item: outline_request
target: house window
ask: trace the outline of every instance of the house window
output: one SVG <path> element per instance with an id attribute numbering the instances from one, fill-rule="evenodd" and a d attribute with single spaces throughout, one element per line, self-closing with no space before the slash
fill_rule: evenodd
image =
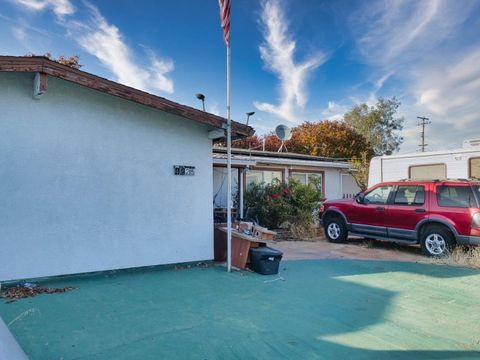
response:
<path id="1" fill-rule="evenodd" d="M 276 179 L 280 181 L 282 181 L 282 173 L 281 171 L 259 170 L 251 170 L 246 173 L 246 183 L 247 187 L 251 185 L 252 184 L 270 184 Z"/>
<path id="2" fill-rule="evenodd" d="M 446 164 L 429 164 L 427 165 L 418 165 L 410 166 L 409 171 L 409 179 L 423 180 L 445 179 L 447 175 L 447 169 Z"/>
<path id="3" fill-rule="evenodd" d="M 291 176 L 291 177 L 302 184 L 307 185 L 316 185 L 318 189 L 322 190 L 323 188 L 323 178 L 322 173 L 311 173 L 293 172 Z M 323 196 L 323 192 L 322 191 L 322 196 Z"/>
<path id="4" fill-rule="evenodd" d="M 472 178 L 476 179 L 480 179 L 480 158 L 478 157 L 474 157 L 476 158 L 470 158 L 469 161 L 469 177 Z"/>

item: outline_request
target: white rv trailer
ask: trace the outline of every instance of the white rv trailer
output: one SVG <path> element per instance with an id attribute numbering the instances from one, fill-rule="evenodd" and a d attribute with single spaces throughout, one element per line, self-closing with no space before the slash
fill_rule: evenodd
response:
<path id="1" fill-rule="evenodd" d="M 458 178 L 464 179 L 473 178 L 480 179 L 480 139 L 465 140 L 461 149 L 414 153 L 374 157 L 370 163 L 368 186 L 372 186 L 378 183 L 389 181 L 397 181 L 403 179 L 435 179 Z"/>

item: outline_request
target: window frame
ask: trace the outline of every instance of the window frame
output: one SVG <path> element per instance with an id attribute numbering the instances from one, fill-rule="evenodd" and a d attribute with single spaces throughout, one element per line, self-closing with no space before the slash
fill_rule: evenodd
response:
<path id="1" fill-rule="evenodd" d="M 422 184 L 416 184 L 418 185 L 410 184 L 400 184 L 395 186 L 394 195 L 392 196 L 391 205 L 400 206 L 411 206 L 409 207 L 416 206 L 418 207 L 425 206 L 426 194 L 426 186 Z M 412 204 L 408 204 L 395 203 L 395 201 L 398 189 L 403 186 L 408 187 L 414 187 L 416 188 L 415 193 L 414 200 Z M 417 196 L 418 190 L 419 188 L 423 188 L 424 198 L 422 203 L 416 203 L 415 200 Z"/>
<path id="2" fill-rule="evenodd" d="M 478 201 L 476 195 L 474 191 L 470 185 L 456 185 L 440 184 L 435 187 L 437 206 L 443 208 L 458 208 L 465 209 L 478 207 Z M 475 204 L 471 204 L 471 200 L 470 202 L 467 206 L 453 205 L 441 205 L 439 199 L 439 197 L 440 193 L 438 189 L 442 187 L 449 187 L 464 188 L 468 188 L 470 191 L 473 198 L 475 202 Z"/>
<path id="3" fill-rule="evenodd" d="M 389 187 L 391 188 L 385 203 L 378 203 L 370 202 L 366 203 L 364 202 L 365 205 L 387 205 L 391 204 L 392 200 L 393 194 L 396 194 L 395 185 L 393 184 L 381 184 L 377 186 L 376 186 L 363 194 L 363 198 L 365 202 L 365 200 L 366 196 L 377 189 L 383 187 Z"/>
<path id="4" fill-rule="evenodd" d="M 471 156 L 468 160 L 468 177 L 471 179 L 473 179 L 472 174 L 472 160 L 480 160 L 480 157 L 476 156 L 472 157 Z M 480 180 L 480 176 L 479 178 L 474 178 Z"/>
<path id="5" fill-rule="evenodd" d="M 419 181 L 422 180 L 435 180 L 437 179 L 412 179 L 412 168 L 430 166 L 434 166 L 443 165 L 444 167 L 444 174 L 442 178 L 438 179 L 439 180 L 448 178 L 447 177 L 448 168 L 446 163 L 433 163 L 431 164 L 422 164 L 410 165 L 408 169 L 408 176 L 409 180 Z"/>
<path id="6" fill-rule="evenodd" d="M 284 168 L 276 167 L 257 167 L 253 166 L 244 174 L 243 179 L 243 187 L 244 195 L 248 189 L 247 178 L 248 171 L 275 171 L 281 172 L 281 177 L 280 181 L 283 182 L 285 178 L 285 170 Z"/>
<path id="7" fill-rule="evenodd" d="M 325 171 L 323 170 L 315 170 L 295 169 L 291 169 L 289 172 L 289 181 L 292 177 L 293 179 L 293 174 L 306 174 L 307 186 L 308 184 L 308 174 L 317 174 L 321 176 L 321 194 L 322 198 L 325 198 Z"/>

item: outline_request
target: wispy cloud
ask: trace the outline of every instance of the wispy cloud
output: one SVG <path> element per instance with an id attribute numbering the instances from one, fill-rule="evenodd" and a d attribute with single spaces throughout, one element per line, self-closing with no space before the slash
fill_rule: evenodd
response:
<path id="1" fill-rule="evenodd" d="M 29 10 L 34 11 L 39 11 L 51 8 L 57 17 L 62 17 L 66 15 L 70 15 L 75 12 L 75 8 L 72 3 L 68 0 L 13 0 L 13 2 Z"/>
<path id="2" fill-rule="evenodd" d="M 77 10 L 69 0 L 12 0 L 16 4 L 30 11 L 42 11 L 50 8 L 57 17 L 58 23 L 65 28 L 69 37 L 78 43 L 83 50 L 98 59 L 114 76 L 117 82 L 149 92 L 162 92 L 170 94 L 174 92 L 174 83 L 169 74 L 174 70 L 174 62 L 170 59 L 160 57 L 150 49 L 143 47 L 144 53 L 137 56 L 131 47 L 127 43 L 119 28 L 109 23 L 96 7 L 87 1 L 82 3 L 86 10 L 87 17 L 85 18 L 76 15 Z M 22 36 L 21 30 L 17 30 L 14 34 L 18 37 Z M 143 58 L 147 61 L 138 61 L 137 58 Z"/>
<path id="3" fill-rule="evenodd" d="M 92 16 L 90 21 L 86 22 L 81 22 L 69 23 L 69 25 L 74 24 L 75 31 L 72 35 L 84 50 L 99 59 L 101 63 L 113 73 L 116 77 L 118 82 L 147 91 L 154 91 L 156 90 L 168 93 L 173 93 L 174 89 L 173 81 L 167 76 L 174 68 L 173 61 L 168 59 L 162 59 L 149 50 L 147 51 L 150 63 L 148 67 L 142 66 L 135 61 L 131 50 L 127 45 L 122 35 L 116 26 L 108 23 L 95 6 L 88 4 L 87 6 Z"/>
<path id="4" fill-rule="evenodd" d="M 262 25 L 264 26 L 264 42 L 259 48 L 261 57 L 267 69 L 268 69 L 277 75 L 280 81 L 280 103 L 276 105 L 270 103 L 254 102 L 255 107 L 262 111 L 268 112 L 287 120 L 294 122 L 298 122 L 299 114 L 307 102 L 308 98 L 306 90 L 306 84 L 313 71 L 325 61 L 327 57 L 319 51 L 302 62 L 296 62 L 295 58 L 296 42 L 289 33 L 288 26 L 285 16 L 278 0 L 267 0 L 263 2 L 261 18 Z"/>
<path id="5" fill-rule="evenodd" d="M 480 47 L 467 53 L 458 58 L 454 61 L 443 64 L 434 69 L 425 68 L 416 75 L 417 81 L 416 95 L 418 103 L 426 109 L 433 115 L 440 118 L 444 118 L 448 117 L 454 126 L 458 128 L 463 128 L 471 123 L 475 120 L 480 120 Z"/>
<path id="6" fill-rule="evenodd" d="M 218 102 L 214 101 L 212 101 L 210 106 L 209 106 L 207 110 L 208 112 L 213 114 L 221 116 L 220 115 L 220 111 Z"/>
<path id="7" fill-rule="evenodd" d="M 478 13 L 480 2 L 472 0 L 465 0 L 460 2 L 443 0 L 417 1 L 390 0 L 370 2 L 352 16 L 353 32 L 356 41 L 358 54 L 364 63 L 371 66 L 373 74 L 379 79 L 373 87 L 368 99 L 373 99 L 386 81 L 392 78 L 402 83 L 408 100 L 403 102 L 403 108 L 407 107 L 406 113 L 415 118 L 415 114 L 431 116 L 434 120 L 430 132 L 436 126 L 443 128 L 438 133 L 441 142 L 447 143 L 452 141 L 451 133 L 460 134 L 459 130 L 480 117 L 480 101 L 477 95 L 480 90 L 480 42 L 462 43 L 466 27 L 473 14 Z M 405 138 L 409 143 L 408 136 L 419 131 L 414 128 L 416 122 L 412 121 L 404 131 Z M 475 131 L 480 132 L 480 126 Z M 469 136 L 465 131 L 463 136 Z M 462 139 L 455 139 L 456 143 Z"/>
<path id="8" fill-rule="evenodd" d="M 329 101 L 327 105 L 327 108 L 321 111 L 321 112 L 323 119 L 330 120 L 342 120 L 344 115 L 349 109 L 347 106 L 333 101 Z"/>

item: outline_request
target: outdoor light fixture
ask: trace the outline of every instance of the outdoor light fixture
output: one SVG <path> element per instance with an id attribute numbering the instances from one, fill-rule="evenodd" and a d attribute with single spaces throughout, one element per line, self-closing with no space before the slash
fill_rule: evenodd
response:
<path id="1" fill-rule="evenodd" d="M 195 95 L 197 99 L 201 100 L 202 102 L 203 111 L 205 111 L 205 95 L 201 94 L 202 93 L 198 93 Z"/>
<path id="2" fill-rule="evenodd" d="M 247 117 L 246 125 L 248 126 L 250 116 L 254 115 L 256 113 L 254 112 L 248 112 L 246 113 Z"/>

